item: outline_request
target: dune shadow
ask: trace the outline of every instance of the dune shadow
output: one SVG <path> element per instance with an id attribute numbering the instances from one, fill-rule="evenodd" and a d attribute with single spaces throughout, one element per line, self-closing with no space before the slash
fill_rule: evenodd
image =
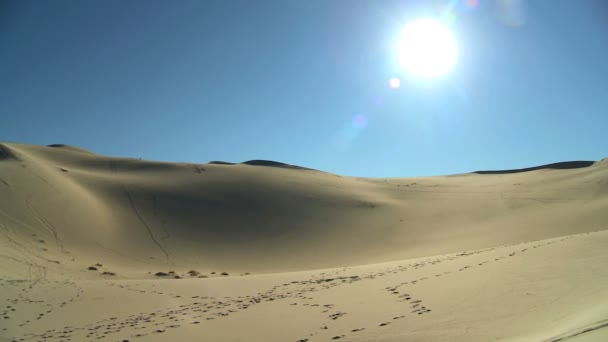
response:
<path id="1" fill-rule="evenodd" d="M 9 148 L 2 144 L 0 144 L 0 160 L 8 160 L 10 159 L 15 160 L 19 160 L 17 157 Z"/>
<path id="2" fill-rule="evenodd" d="M 50 148 L 55 148 L 69 151 L 82 153 L 95 154 L 94 152 L 78 147 L 70 145 L 62 144 L 51 144 L 46 146 Z"/>
<path id="3" fill-rule="evenodd" d="M 283 163 L 274 161 L 266 160 L 251 160 L 240 163 L 242 165 L 261 166 L 272 167 L 292 169 L 304 170 L 319 171 L 314 169 Z M 207 164 L 226 165 L 237 165 L 237 163 L 234 163 L 222 161 L 211 161 Z"/>
<path id="4" fill-rule="evenodd" d="M 266 160 L 252 160 L 241 163 L 242 164 L 257 166 L 275 167 L 282 168 L 294 169 L 305 170 L 309 170 L 316 171 L 316 170 L 309 168 L 293 165 L 274 161 Z"/>
<path id="5" fill-rule="evenodd" d="M 595 163 L 595 161 L 571 161 L 567 162 L 561 162 L 549 164 L 533 167 L 518 169 L 502 170 L 491 170 L 475 171 L 471 173 L 478 174 L 506 174 L 526 172 L 545 169 L 561 170 L 568 169 L 573 169 L 589 167 Z"/>
<path id="6" fill-rule="evenodd" d="M 212 161 L 208 162 L 208 164 L 225 165 L 235 165 L 236 163 L 227 162 L 223 161 Z"/>

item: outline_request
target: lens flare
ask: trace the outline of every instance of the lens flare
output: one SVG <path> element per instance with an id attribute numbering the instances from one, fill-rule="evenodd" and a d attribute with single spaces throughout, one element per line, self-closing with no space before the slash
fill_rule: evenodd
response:
<path id="1" fill-rule="evenodd" d="M 345 124 L 339 132 L 334 136 L 333 140 L 333 144 L 335 148 L 339 151 L 345 151 L 349 150 L 351 146 L 359 136 L 364 131 L 368 124 L 368 117 L 364 114 L 357 114 L 352 117 L 350 123 Z"/>
<path id="2" fill-rule="evenodd" d="M 497 0 L 496 4 L 496 8 L 498 19 L 505 25 L 513 27 L 519 27 L 525 25 L 527 17 L 526 9 L 525 4 L 523 0 Z"/>
<path id="3" fill-rule="evenodd" d="M 384 99 L 381 97 L 379 96 L 375 98 L 374 103 L 377 107 L 379 107 L 383 106 L 384 102 Z"/>
<path id="4" fill-rule="evenodd" d="M 479 0 L 466 0 L 465 2 L 468 7 L 470 8 L 474 8 L 478 6 L 479 4 Z"/>
<path id="5" fill-rule="evenodd" d="M 453 12 L 450 12 L 446 13 L 443 19 L 443 22 L 448 25 L 450 26 L 455 25 L 456 21 L 456 16 Z"/>
<path id="6" fill-rule="evenodd" d="M 362 129 L 366 127 L 368 123 L 368 117 L 363 114 L 358 114 L 353 117 L 352 122 L 353 127 L 358 129 Z"/>
<path id="7" fill-rule="evenodd" d="M 396 89 L 400 87 L 401 83 L 400 79 L 396 78 L 391 78 L 389 82 L 389 86 L 394 89 Z"/>

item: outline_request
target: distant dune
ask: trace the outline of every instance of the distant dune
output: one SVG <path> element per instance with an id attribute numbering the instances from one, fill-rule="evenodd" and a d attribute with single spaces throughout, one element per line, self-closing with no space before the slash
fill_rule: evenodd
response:
<path id="1" fill-rule="evenodd" d="M 61 144 L 50 144 L 52 145 L 48 145 L 48 147 L 57 148 L 59 148 L 75 152 L 80 152 L 85 153 L 94 154 L 94 153 L 88 150 L 73 146 Z"/>
<path id="2" fill-rule="evenodd" d="M 215 161 L 204 164 L 162 162 L 104 156 L 74 146 L 1 143 L 0 148 L 0 304 L 0 340 L 95 341 L 102 338 L 121 341 L 401 341 L 560 341 L 566 338 L 603 341 L 608 313 L 608 247 L 608 166 L 607 162 L 576 161 L 503 171 L 481 171 L 455 176 L 372 179 L 341 176 L 275 161 L 251 160 L 239 164 Z"/>
<path id="3" fill-rule="evenodd" d="M 316 171 L 316 170 L 299 166 L 287 164 L 279 162 L 266 160 L 251 160 L 240 163 L 245 165 L 260 166 L 274 167 L 291 169 L 308 170 Z M 209 164 L 224 165 L 237 165 L 236 163 L 221 161 L 210 161 Z"/>
<path id="4" fill-rule="evenodd" d="M 294 169 L 305 170 L 309 170 L 316 171 L 316 170 L 299 166 L 282 163 L 280 162 L 264 160 L 251 160 L 249 161 L 243 162 L 242 164 L 258 166 L 276 167 L 283 168 Z"/>
<path id="5" fill-rule="evenodd" d="M 209 164 L 226 165 L 236 165 L 236 163 L 221 161 L 210 161 Z"/>
<path id="6" fill-rule="evenodd" d="M 546 169 L 553 169 L 557 170 L 572 169 L 588 167 L 593 165 L 596 161 L 572 161 L 568 162 L 562 162 L 543 165 L 535 167 L 524 168 L 520 169 L 502 170 L 476 171 L 473 173 L 482 174 L 504 174 L 526 172 L 539 170 Z"/>

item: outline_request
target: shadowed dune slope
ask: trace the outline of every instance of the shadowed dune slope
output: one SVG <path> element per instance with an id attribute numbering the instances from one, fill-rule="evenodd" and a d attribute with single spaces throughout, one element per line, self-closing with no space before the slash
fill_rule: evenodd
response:
<path id="1" fill-rule="evenodd" d="M 304 170 L 308 170 L 317 171 L 312 169 L 299 166 L 282 163 L 280 162 L 264 160 L 251 160 L 249 161 L 243 162 L 242 164 L 258 166 L 276 167 L 283 168 L 293 169 Z"/>
<path id="2" fill-rule="evenodd" d="M 504 174 L 515 173 L 526 172 L 544 169 L 554 169 L 558 170 L 582 168 L 592 166 L 596 161 L 570 161 L 568 162 L 564 162 L 554 163 L 533 167 L 519 169 L 503 170 L 494 170 L 480 171 L 476 171 L 473 173 L 482 174 Z"/>
<path id="3" fill-rule="evenodd" d="M 608 219 L 608 164 L 599 163 L 585 167 L 553 167 L 533 168 L 528 172 L 440 177 L 372 179 L 345 177 L 270 161 L 254 161 L 236 165 L 151 162 L 133 159 L 107 157 L 73 148 L 4 143 L 0 148 L 0 245 L 10 277 L 24 277 L 33 272 L 43 272 L 50 277 L 82 269 L 97 262 L 114 265 L 120 276 L 138 278 L 160 270 L 177 269 L 223 270 L 231 272 L 279 272 L 367 264 L 524 242 L 598 230 Z M 88 278 L 91 273 L 79 272 L 77 277 Z"/>
<path id="4" fill-rule="evenodd" d="M 95 153 L 88 150 L 73 146 L 62 144 L 50 144 L 52 145 L 48 145 L 47 147 L 64 149 L 69 151 L 86 153 L 95 154 Z"/>
<path id="5" fill-rule="evenodd" d="M 249 160 L 240 164 L 245 165 L 262 166 L 282 168 L 292 169 L 305 170 L 318 171 L 313 169 L 303 167 L 274 161 L 264 160 Z M 235 163 L 227 162 L 223 161 L 210 161 L 209 164 L 226 165 L 238 165 Z"/>
<path id="6" fill-rule="evenodd" d="M 209 164 L 226 165 L 236 165 L 236 163 L 229 162 L 223 161 L 210 161 Z"/>

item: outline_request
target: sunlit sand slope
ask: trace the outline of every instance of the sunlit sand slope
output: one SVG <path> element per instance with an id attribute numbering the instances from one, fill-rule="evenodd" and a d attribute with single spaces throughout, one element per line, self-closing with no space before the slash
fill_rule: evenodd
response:
<path id="1" fill-rule="evenodd" d="M 607 328 L 608 304 L 608 232 L 598 232 L 564 236 L 558 238 L 395 262 L 325 270 L 201 279 L 157 280 L 41 280 L 32 282 L 4 279 L 0 282 L 0 297 L 3 301 L 3 336 L 17 340 L 74 341 L 239 341 L 492 341 L 603 341 Z"/>

